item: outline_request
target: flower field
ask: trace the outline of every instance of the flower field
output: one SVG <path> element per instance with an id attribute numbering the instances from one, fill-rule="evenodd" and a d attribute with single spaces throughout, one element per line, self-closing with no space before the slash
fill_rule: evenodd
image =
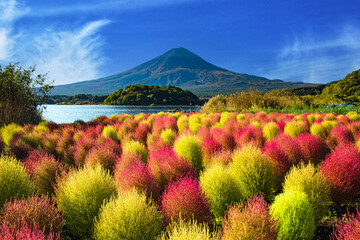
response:
<path id="1" fill-rule="evenodd" d="M 232 112 L 214 113 L 161 113 L 156 114 L 116 115 L 109 118 L 104 116 L 97 118 L 90 122 L 76 122 L 72 124 L 58 124 L 46 122 L 35 125 L 20 126 L 12 124 L 0 128 L 0 235 L 0 239 L 203 239 L 249 239 L 360 239 L 360 217 L 357 205 L 360 201 L 360 115 L 352 111 L 344 115 L 313 113 L 296 114 L 274 113 L 236 113 Z"/>

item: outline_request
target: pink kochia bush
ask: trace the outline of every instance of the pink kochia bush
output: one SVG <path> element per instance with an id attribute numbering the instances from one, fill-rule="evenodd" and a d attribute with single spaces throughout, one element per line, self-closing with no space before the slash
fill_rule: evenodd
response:
<path id="1" fill-rule="evenodd" d="M 213 221 L 213 215 L 211 214 L 209 202 L 202 190 L 197 179 L 190 175 L 187 175 L 168 185 L 163 194 L 161 200 L 161 206 L 160 208 L 163 213 L 165 222 L 168 224 L 172 222 L 180 222 L 180 220 L 188 221 L 195 220 L 199 223 L 211 224 Z"/>
<path id="2" fill-rule="evenodd" d="M 326 144 L 324 143 L 320 137 L 312 135 L 313 134 L 303 134 L 296 138 L 295 140 L 299 146 L 301 150 L 303 155 L 303 159 L 306 163 L 310 162 L 316 165 L 320 163 L 330 151 L 330 150 Z"/>
<path id="3" fill-rule="evenodd" d="M 154 200 L 158 200 L 160 193 L 160 188 L 154 177 L 150 173 L 148 169 L 145 164 L 139 161 L 137 161 L 132 163 L 128 168 L 123 170 L 119 170 L 115 172 L 115 178 L 118 189 L 126 191 L 135 188 L 141 191 L 144 191 L 147 197 L 150 198 L 152 197 Z"/>
<path id="4" fill-rule="evenodd" d="M 320 166 L 320 171 L 323 175 L 327 182 L 330 187 L 332 200 L 338 204 L 343 203 L 347 201 L 351 201 L 355 199 L 360 190 L 360 162 L 358 149 L 352 144 L 347 144 L 343 145 L 336 147 Z"/>
<path id="5" fill-rule="evenodd" d="M 44 229 L 45 235 L 54 234 L 60 234 L 62 230 L 64 222 L 61 212 L 56 207 L 54 201 L 46 196 L 38 196 L 36 195 L 30 198 L 20 200 L 16 199 L 11 202 L 7 202 L 3 207 L 0 212 L 0 222 L 5 225 L 19 229 L 22 227 L 23 222 L 24 220 L 28 227 L 33 225 L 40 230 Z"/>
<path id="6" fill-rule="evenodd" d="M 249 198 L 245 205 L 244 203 L 235 205 L 229 208 L 227 215 L 224 220 L 223 225 L 223 231 L 222 240 L 233 240 L 237 239 L 246 240 L 260 240 L 264 239 L 269 240 L 276 240 L 278 234 L 276 225 L 276 221 L 271 216 L 269 211 L 269 207 L 263 197 L 258 195 L 252 198 Z"/>
<path id="7" fill-rule="evenodd" d="M 165 148 L 158 150 L 150 152 L 148 163 L 148 168 L 150 172 L 155 178 L 162 190 L 170 182 L 174 181 L 180 177 L 184 175 L 189 173 L 195 175 L 196 171 L 184 158 L 177 156 L 173 149 L 169 148 Z"/>
<path id="8" fill-rule="evenodd" d="M 22 218 L 20 227 L 8 226 L 9 225 L 3 223 L 0 227 L 0 239 L 5 240 L 56 240 L 60 240 L 60 234 L 55 234 L 51 233 L 47 235 L 45 233 L 45 229 L 41 229 L 35 224 L 27 224 L 25 220 L 23 219 Z"/>
<path id="9" fill-rule="evenodd" d="M 356 215 L 354 214 L 350 215 L 348 212 L 347 218 L 338 222 L 336 226 L 336 229 L 334 229 L 334 232 L 331 237 L 331 240 L 355 240 L 360 239 L 360 213 L 358 207 L 356 210 Z"/>
<path id="10" fill-rule="evenodd" d="M 327 140 L 328 142 L 329 147 L 332 149 L 336 148 L 338 145 L 342 145 L 355 142 L 354 141 L 354 138 L 351 131 L 344 126 L 343 125 L 339 125 L 339 126 L 334 127 L 330 132 Z"/>

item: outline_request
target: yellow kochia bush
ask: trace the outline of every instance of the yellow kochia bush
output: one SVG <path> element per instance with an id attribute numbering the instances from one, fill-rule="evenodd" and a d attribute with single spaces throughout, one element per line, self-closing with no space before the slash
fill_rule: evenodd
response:
<path id="1" fill-rule="evenodd" d="M 203 159 L 202 144 L 200 140 L 197 136 L 189 134 L 184 134 L 180 136 L 179 136 L 175 142 L 174 147 L 175 152 L 180 156 L 185 158 L 197 171 L 201 171 L 203 168 Z"/>

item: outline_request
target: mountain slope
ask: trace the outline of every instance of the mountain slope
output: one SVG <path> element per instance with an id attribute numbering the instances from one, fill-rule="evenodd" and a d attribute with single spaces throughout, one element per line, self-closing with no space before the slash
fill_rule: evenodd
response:
<path id="1" fill-rule="evenodd" d="M 51 94 L 58 95 L 71 95 L 83 93 L 88 94 L 106 95 L 126 86 L 138 84 L 145 85 L 168 86 L 177 86 L 192 91 L 197 94 L 207 94 L 230 93 L 251 88 L 266 91 L 274 89 L 291 88 L 313 86 L 313 84 L 286 82 L 279 80 L 271 80 L 261 77 L 251 75 L 235 73 L 216 66 L 206 61 L 200 57 L 184 48 L 176 48 L 167 52 L 162 55 L 129 70 L 103 78 L 71 84 L 55 86 Z"/>

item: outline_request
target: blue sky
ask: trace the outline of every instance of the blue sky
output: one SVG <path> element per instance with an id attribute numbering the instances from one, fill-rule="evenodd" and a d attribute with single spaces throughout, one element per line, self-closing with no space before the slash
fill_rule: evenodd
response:
<path id="1" fill-rule="evenodd" d="M 270 1 L 218 0 L 118 0 L 107 1 L 91 0 L 86 1 L 72 0 L 0 0 L 0 65 L 6 65 L 10 62 L 20 62 L 24 67 L 36 65 L 38 73 L 48 73 L 49 80 L 55 80 L 55 84 L 62 84 L 98 78 L 121 72 L 153 58 L 175 47 L 184 47 L 197 54 L 209 62 L 232 71 L 288 81 L 296 81 L 324 83 L 341 79 L 348 73 L 360 68 L 360 2 L 356 0 L 301 0 L 274 0 Z"/>

